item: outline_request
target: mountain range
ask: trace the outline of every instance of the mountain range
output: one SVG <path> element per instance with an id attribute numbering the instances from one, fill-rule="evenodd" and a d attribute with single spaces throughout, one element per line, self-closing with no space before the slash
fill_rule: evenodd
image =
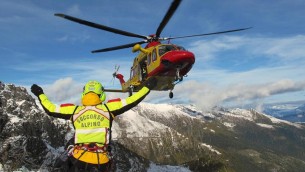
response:
<path id="1" fill-rule="evenodd" d="M 305 122 L 305 101 L 295 101 L 297 102 L 292 102 L 278 103 L 268 104 L 264 105 L 264 109 L 263 112 L 267 114 L 271 115 L 277 118 L 293 122 Z"/>
<path id="2" fill-rule="evenodd" d="M 162 104 L 140 103 L 139 105 L 117 117 L 113 125 L 113 132 L 112 151 L 115 161 L 117 171 L 169 171 L 180 171 L 184 172 L 195 171 L 221 171 L 225 172 L 264 171 L 305 171 L 305 124 L 292 122 L 277 118 L 267 114 L 258 112 L 253 109 L 225 108 L 218 107 L 206 112 L 201 111 L 192 105 Z M 37 171 L 54 171 L 53 164 L 58 156 L 64 151 L 64 147 L 73 135 L 73 129 L 71 122 L 47 116 L 38 103 L 28 92 L 25 88 L 0 82 L 0 171 L 28 170 Z"/>

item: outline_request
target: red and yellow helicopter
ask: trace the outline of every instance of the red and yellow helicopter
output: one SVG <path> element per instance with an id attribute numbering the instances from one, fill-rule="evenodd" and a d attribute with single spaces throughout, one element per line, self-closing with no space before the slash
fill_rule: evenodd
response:
<path id="1" fill-rule="evenodd" d="M 114 90 L 116 89 L 105 89 L 106 92 L 127 92 L 131 95 L 132 93 L 140 90 L 145 84 L 149 80 L 153 78 L 157 78 L 157 85 L 151 90 L 165 91 L 169 90 L 169 97 L 173 98 L 173 93 L 172 91 L 177 83 L 181 82 L 190 70 L 195 62 L 195 55 L 181 46 L 169 43 L 165 44 L 161 43 L 162 41 L 183 38 L 220 34 L 245 30 L 250 28 L 245 28 L 209 33 L 175 37 L 160 37 L 162 31 L 180 4 L 182 0 L 174 0 L 156 31 L 156 33 L 148 36 L 141 35 L 110 27 L 73 17 L 68 15 L 57 13 L 55 15 L 69 20 L 75 22 L 95 28 L 130 37 L 134 37 L 143 39 L 142 41 L 121 45 L 92 51 L 92 53 L 104 52 L 116 50 L 133 47 L 131 52 L 139 52 L 137 56 L 134 59 L 133 64 L 130 70 L 130 79 L 126 81 L 124 80 L 123 75 L 117 73 L 118 67 L 114 73 L 113 76 L 119 79 L 122 89 Z M 139 44 L 143 44 L 146 43 L 145 49 Z"/>

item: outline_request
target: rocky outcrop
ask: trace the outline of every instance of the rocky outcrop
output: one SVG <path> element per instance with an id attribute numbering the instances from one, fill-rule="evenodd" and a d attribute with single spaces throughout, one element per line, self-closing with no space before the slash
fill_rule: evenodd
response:
<path id="1" fill-rule="evenodd" d="M 1 114 L 0 118 L 1 134 L 0 142 L 2 146 L 0 147 L 1 159 L 1 164 L 5 164 L 5 168 L 12 169 L 19 168 L 23 166 L 30 169 L 40 169 L 43 163 L 46 167 L 50 166 L 56 155 L 50 156 L 50 147 L 55 149 L 61 147 L 65 141 L 65 133 L 62 131 L 67 131 L 68 127 L 67 125 L 63 125 L 58 121 L 55 122 L 43 112 L 39 109 L 35 102 L 35 100 L 32 96 L 28 94 L 26 89 L 22 87 L 17 87 L 11 84 L 7 85 L 0 83 L 0 100 L 1 104 L 0 108 Z M 48 162 L 47 164 L 45 156 L 49 156 Z"/>

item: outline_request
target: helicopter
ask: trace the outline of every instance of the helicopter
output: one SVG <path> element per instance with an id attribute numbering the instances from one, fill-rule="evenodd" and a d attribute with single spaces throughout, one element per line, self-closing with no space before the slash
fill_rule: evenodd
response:
<path id="1" fill-rule="evenodd" d="M 56 16 L 87 26 L 125 36 L 144 39 L 137 42 L 101 49 L 93 50 L 92 53 L 96 53 L 105 52 L 128 48 L 132 48 L 132 52 L 139 54 L 134 58 L 132 66 L 130 70 L 130 78 L 126 82 L 123 75 L 118 73 L 119 67 L 116 67 L 112 77 L 117 78 L 120 82 L 122 89 L 105 89 L 106 92 L 118 92 L 129 93 L 129 95 L 140 90 L 147 82 L 153 78 L 157 80 L 157 85 L 151 90 L 164 91 L 169 91 L 169 98 L 173 98 L 173 90 L 176 84 L 180 83 L 190 70 L 195 62 L 195 55 L 191 52 L 187 50 L 182 46 L 170 43 L 169 40 L 176 39 L 204 36 L 234 32 L 250 29 L 250 27 L 209 33 L 174 37 L 160 37 L 161 33 L 179 6 L 182 0 L 173 0 L 167 12 L 158 27 L 155 34 L 152 34 L 147 36 L 138 34 L 99 24 L 60 13 L 53 14 Z M 145 43 L 146 43 L 145 48 L 140 45 Z M 162 43 L 162 41 L 169 41 L 167 43 Z"/>

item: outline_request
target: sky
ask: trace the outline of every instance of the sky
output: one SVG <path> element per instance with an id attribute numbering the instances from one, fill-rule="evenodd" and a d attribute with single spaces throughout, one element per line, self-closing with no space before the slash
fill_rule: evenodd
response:
<path id="1" fill-rule="evenodd" d="M 262 104 L 269 103 L 299 101 L 305 100 L 305 0 L 237 0 L 233 1 L 225 0 L 183 0 L 173 16 L 162 32 L 160 36 L 170 37 L 207 33 L 240 28 L 253 27 L 245 31 L 218 35 L 171 40 L 173 44 L 179 44 L 195 54 L 196 61 L 192 69 L 184 80 L 175 87 L 173 100 L 168 98 L 168 91 L 152 91 L 145 101 L 153 103 L 192 104 L 203 110 L 216 106 L 243 106 L 250 103 L 259 108 Z M 141 39 L 122 36 L 82 25 L 54 16 L 54 13 L 62 13 L 86 20 L 142 35 L 154 34 L 172 1 L 168 0 L 142 1 L 143 0 L 124 1 L 114 0 L 92 1 L 72 0 L 61 1 L 47 0 L 42 1 L 28 0 L 1 0 L 0 11 L 0 81 L 28 88 L 35 83 L 41 86 L 52 101 L 59 104 L 68 102 L 79 103 L 83 85 L 89 80 L 98 80 L 107 88 L 120 88 L 119 82 L 111 79 L 116 65 L 120 65 L 120 72 L 128 79 L 133 59 L 137 54 L 132 53 L 130 49 L 126 49 L 103 53 L 91 54 L 92 50 L 140 41 Z M 107 100 L 119 97 L 123 98 L 129 96 L 122 94 L 107 93 Z"/>

